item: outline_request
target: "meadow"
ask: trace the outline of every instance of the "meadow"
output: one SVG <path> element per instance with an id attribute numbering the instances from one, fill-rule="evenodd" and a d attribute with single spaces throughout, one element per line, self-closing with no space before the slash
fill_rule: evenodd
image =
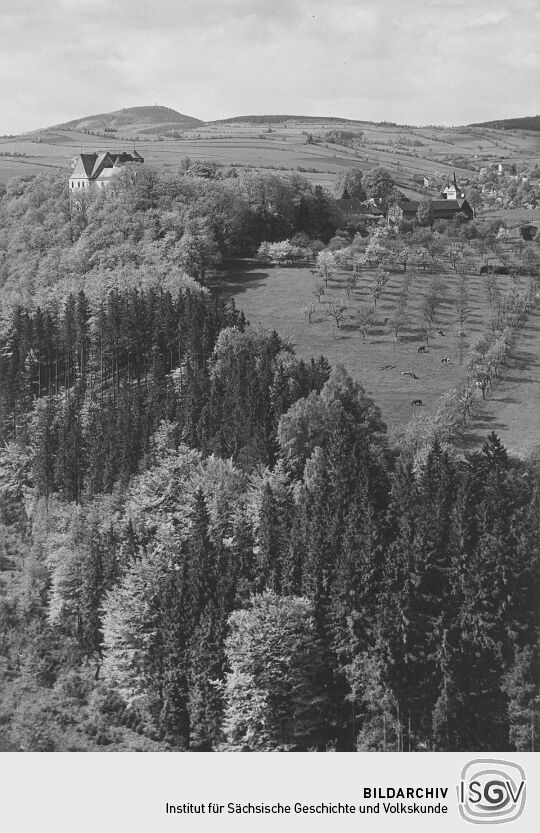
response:
<path id="1" fill-rule="evenodd" d="M 374 319 L 364 336 L 359 321 L 362 311 L 374 305 L 368 288 L 375 272 L 367 268 L 360 270 L 356 287 L 346 297 L 347 272 L 340 272 L 330 281 L 320 303 L 312 293 L 317 280 L 309 268 L 286 268 L 278 266 L 263 266 L 255 261 L 236 261 L 218 275 L 215 288 L 225 297 L 232 297 L 252 323 L 274 328 L 290 339 L 298 355 L 304 358 L 325 354 L 332 364 L 342 363 L 378 405 L 391 435 L 395 437 L 417 412 L 435 414 L 444 393 L 467 383 L 466 350 L 460 356 L 458 311 L 459 276 L 448 263 L 436 272 L 444 283 L 444 297 L 433 325 L 426 352 L 417 352 L 424 344 L 420 306 L 434 274 L 428 270 L 413 270 L 406 313 L 409 321 L 396 339 L 388 321 L 394 313 L 405 275 L 404 271 L 393 271 L 376 308 Z M 508 447 L 521 454 L 539 441 L 540 425 L 538 406 L 540 391 L 540 314 L 535 311 L 517 338 L 502 377 L 489 392 L 478 416 L 471 424 L 466 443 L 472 446 L 490 430 L 496 430 Z M 493 312 L 489 303 L 485 277 L 477 268 L 466 276 L 470 313 L 465 326 L 466 344 L 470 345 L 487 330 Z M 324 312 L 337 297 L 348 302 L 340 328 Z M 497 275 L 498 288 L 503 291 L 512 288 L 512 278 Z M 310 323 L 304 310 L 310 305 L 315 308 Z M 422 408 L 411 405 L 413 399 L 422 399 Z M 402 372 L 413 372 L 417 378 L 402 376 Z"/>

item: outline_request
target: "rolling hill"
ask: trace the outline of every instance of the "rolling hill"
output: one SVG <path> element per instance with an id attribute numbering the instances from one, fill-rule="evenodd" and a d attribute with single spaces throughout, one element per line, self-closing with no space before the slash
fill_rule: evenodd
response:
<path id="1" fill-rule="evenodd" d="M 265 114 L 249 115 L 236 116 L 207 122 L 208 125 L 215 124 L 251 124 L 255 125 L 278 124 L 289 122 L 301 122 L 306 124 L 313 123 L 332 123 L 363 124 L 360 120 L 348 119 L 332 116 L 313 116 L 282 114 L 267 115 Z"/>
<path id="2" fill-rule="evenodd" d="M 131 107 L 107 113 L 84 117 L 72 120 L 56 126 L 57 128 L 73 130 L 108 131 L 114 132 L 125 130 L 145 130 L 165 126 L 176 129 L 188 129 L 204 124 L 199 119 L 180 113 L 171 108 L 156 105 L 154 106 Z"/>
<path id="3" fill-rule="evenodd" d="M 205 122 L 172 109 L 156 106 L 129 108 L 75 119 L 60 125 L 0 139 L 0 185 L 15 177 L 28 177 L 50 169 L 68 170 L 73 156 L 81 152 L 126 151 L 136 146 L 148 165 L 176 170 L 186 157 L 195 160 L 209 160 L 219 165 L 258 170 L 304 174 L 314 184 L 332 189 L 337 175 L 347 166 L 366 171 L 378 164 L 387 168 L 400 188 L 410 199 L 418 199 L 422 192 L 424 177 L 451 178 L 454 172 L 464 181 L 482 166 L 517 163 L 540 164 L 540 143 L 538 131 L 482 127 L 414 127 L 388 122 L 355 121 L 335 118 L 276 114 L 244 115 L 218 121 Z M 354 145 L 338 143 L 332 132 L 339 129 L 356 131 L 358 127 L 363 135 Z"/>

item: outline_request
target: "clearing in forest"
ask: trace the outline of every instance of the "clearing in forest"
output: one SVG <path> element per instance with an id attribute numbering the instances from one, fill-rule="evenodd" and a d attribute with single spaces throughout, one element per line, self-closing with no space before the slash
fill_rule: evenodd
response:
<path id="1" fill-rule="evenodd" d="M 372 322 L 362 331 L 362 314 L 375 305 L 370 288 L 377 270 L 365 268 L 359 272 L 356 287 L 346 294 L 348 272 L 340 272 L 331 280 L 319 302 L 313 292 L 317 279 L 310 269 L 262 265 L 252 260 L 234 261 L 219 274 L 215 288 L 222 296 L 233 297 L 251 323 L 273 328 L 290 339 L 298 355 L 304 358 L 324 354 L 332 364 L 342 363 L 376 401 L 392 436 L 405 426 L 417 409 L 411 402 L 421 398 L 423 412 L 434 414 L 441 402 L 440 395 L 467 382 L 466 357 L 468 347 L 487 330 L 493 314 L 485 275 L 467 274 L 464 279 L 469 300 L 467 317 L 463 329 L 465 336 L 460 350 L 459 294 L 460 277 L 449 264 L 435 274 L 443 288 L 441 300 L 432 323 L 428 346 L 422 331 L 426 328 L 422 305 L 435 275 L 429 269 L 393 271 L 377 303 Z M 538 314 L 531 317 L 510 352 L 508 367 L 494 389 L 488 392 L 482 418 L 477 422 L 481 437 L 494 427 L 505 440 L 507 434 L 516 451 L 533 445 L 539 433 L 538 416 L 538 355 L 540 351 L 540 323 Z M 406 275 L 410 282 L 404 325 L 396 337 L 392 324 Z M 339 328 L 326 312 L 334 301 L 339 299 L 348 304 Z M 512 277 L 496 276 L 498 290 L 507 291 L 513 287 Z M 310 322 L 306 309 L 311 305 L 314 309 Z M 536 373 L 536 380 L 526 380 L 528 373 Z M 510 383 L 513 393 L 505 393 Z"/>

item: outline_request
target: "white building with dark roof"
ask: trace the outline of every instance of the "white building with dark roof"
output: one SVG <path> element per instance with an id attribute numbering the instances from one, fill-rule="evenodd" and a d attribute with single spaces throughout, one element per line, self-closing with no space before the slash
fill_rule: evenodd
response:
<path id="1" fill-rule="evenodd" d="M 92 188 L 104 188 L 124 165 L 130 163 L 143 163 L 145 159 L 135 150 L 130 153 L 125 152 L 119 153 L 110 152 L 94 153 L 82 153 L 75 160 L 69 180 L 70 194 L 79 194 Z"/>
<path id="2" fill-rule="evenodd" d="M 454 171 L 453 177 L 453 181 L 444 188 L 441 195 L 442 199 L 453 200 L 465 199 L 465 194 L 460 187 L 457 182 L 455 173 Z"/>

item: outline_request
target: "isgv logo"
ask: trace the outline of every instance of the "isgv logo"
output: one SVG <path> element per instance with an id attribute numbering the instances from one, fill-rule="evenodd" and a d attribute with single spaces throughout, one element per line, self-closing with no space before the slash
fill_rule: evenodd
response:
<path id="1" fill-rule="evenodd" d="M 524 770 L 518 764 L 502 760 L 485 758 L 469 761 L 462 770 L 458 793 L 459 810 L 462 817 L 471 823 L 484 824 L 494 824 L 514 821 L 523 813 L 526 797 L 526 778 Z"/>

